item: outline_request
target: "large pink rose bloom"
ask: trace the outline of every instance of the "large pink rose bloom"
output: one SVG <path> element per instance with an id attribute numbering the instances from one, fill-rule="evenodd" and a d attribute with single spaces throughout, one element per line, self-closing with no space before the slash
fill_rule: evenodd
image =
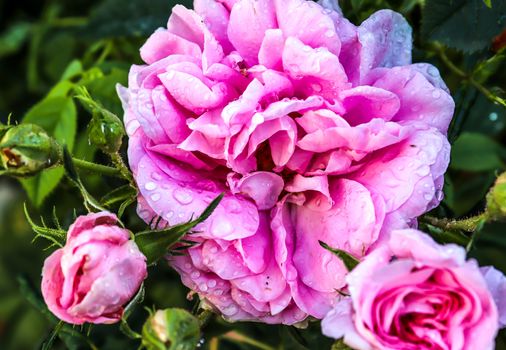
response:
<path id="1" fill-rule="evenodd" d="M 180 6 L 174 7 L 167 26 L 156 31 L 140 50 L 146 65 L 131 67 L 128 89 L 118 88 L 124 104 L 126 128 L 130 137 L 129 160 L 140 190 L 138 213 L 147 222 L 158 215 L 172 225 L 187 221 L 196 213 L 200 213 L 220 192 L 225 192 L 225 198 L 210 219 L 198 227 L 199 234 L 191 236 L 201 242 L 184 256 L 171 258 L 172 266 L 181 274 L 183 282 L 231 320 L 260 320 L 264 322 L 294 324 L 310 316 L 322 318 L 335 301 L 336 291 L 345 285 L 346 269 L 340 260 L 319 246 L 318 239 L 347 251 L 359 258 L 375 247 L 375 243 L 386 237 L 384 228 L 403 227 L 414 222 L 414 218 L 437 205 L 442 195 L 443 174 L 448 164 L 449 147 L 445 134 L 455 106 L 436 68 L 426 64 L 411 64 L 411 28 L 400 15 L 390 11 L 379 11 L 357 28 L 341 16 L 336 3 L 327 0 L 321 4 L 300 0 L 256 0 L 226 1 L 196 0 L 193 11 Z"/>
<path id="2" fill-rule="evenodd" d="M 117 322 L 122 318 L 123 308 L 137 292 L 142 282 L 147 277 L 146 260 L 130 237 L 130 232 L 117 226 L 117 219 L 115 215 L 107 212 L 79 216 L 69 229 L 65 246 L 57 250 L 50 256 L 45 261 L 42 273 L 42 293 L 49 310 L 60 319 L 71 324 L 96 323 L 112 323 Z"/>
<path id="3" fill-rule="evenodd" d="M 325 335 L 338 339 L 344 337 L 344 342 L 358 350 L 411 350 L 437 349 L 442 350 L 493 350 L 495 336 L 499 327 L 506 325 L 506 277 L 492 267 L 479 268 L 475 260 L 466 260 L 466 252 L 462 247 L 452 244 L 438 245 L 427 235 L 419 231 L 407 229 L 394 231 L 388 243 L 368 255 L 347 277 L 350 298 L 343 298 L 322 321 L 322 330 Z M 392 254 L 396 260 L 389 259 Z"/>

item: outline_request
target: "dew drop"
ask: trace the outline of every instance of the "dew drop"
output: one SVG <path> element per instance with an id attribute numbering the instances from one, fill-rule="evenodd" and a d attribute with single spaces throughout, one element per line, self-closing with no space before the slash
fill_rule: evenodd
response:
<path id="1" fill-rule="evenodd" d="M 162 178 L 161 174 L 157 172 L 153 172 L 151 175 L 152 178 L 157 181 L 160 181 Z"/>
<path id="2" fill-rule="evenodd" d="M 210 232 L 214 235 L 219 236 L 217 237 L 222 236 L 230 234 L 233 230 L 233 226 L 232 225 L 229 221 L 222 217 L 221 218 L 217 218 L 212 222 Z"/>
<path id="3" fill-rule="evenodd" d="M 187 191 L 179 188 L 175 190 L 173 194 L 175 199 L 180 203 L 184 205 L 190 204 L 193 200 L 193 196 Z"/>
<path id="4" fill-rule="evenodd" d="M 157 188 L 157 185 L 153 182 L 147 182 L 145 185 L 145 189 L 149 191 L 151 191 Z"/>
<path id="5" fill-rule="evenodd" d="M 214 288 L 216 286 L 217 282 L 214 280 L 212 279 L 208 281 L 207 284 L 210 288 Z"/>
<path id="6" fill-rule="evenodd" d="M 159 200 L 160 200 L 161 196 L 159 193 L 153 193 L 151 196 L 151 200 L 155 202 Z"/>
<path id="7" fill-rule="evenodd" d="M 316 83 L 315 83 L 311 85 L 311 88 L 314 90 L 312 91 L 318 92 L 322 91 L 322 86 L 320 84 Z"/>

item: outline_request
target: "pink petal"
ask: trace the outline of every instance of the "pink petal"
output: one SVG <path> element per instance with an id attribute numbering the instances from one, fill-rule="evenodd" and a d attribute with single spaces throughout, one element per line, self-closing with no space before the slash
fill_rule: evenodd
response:
<path id="1" fill-rule="evenodd" d="M 275 0 L 276 14 L 279 27 L 283 32 L 286 38 L 296 38 L 305 44 L 314 48 L 325 47 L 333 54 L 338 55 L 340 51 L 340 41 L 338 37 L 331 17 L 327 15 L 322 7 L 314 2 L 301 0 Z"/>
<path id="2" fill-rule="evenodd" d="M 360 86 L 355 88 L 343 91 L 339 94 L 346 111 L 346 120 L 352 125 L 357 125 L 366 123 L 375 118 L 380 118 L 387 121 L 391 120 L 394 115 L 398 112 L 400 105 L 399 98 L 394 94 L 386 90 L 368 86 Z"/>
<path id="3" fill-rule="evenodd" d="M 220 193 L 225 191 L 224 185 L 210 180 L 208 175 L 179 166 L 167 158 L 162 162 L 156 162 L 160 167 L 156 166 L 154 161 L 148 156 L 144 156 L 140 162 L 139 167 L 143 167 L 143 171 L 138 173 L 137 178 L 139 189 L 149 205 L 157 214 L 167 220 L 172 225 L 189 221 L 193 216 L 202 213 L 212 199 L 216 198 Z M 234 196 L 238 203 L 237 207 L 232 211 L 220 204 L 210 218 L 196 228 L 200 232 L 199 236 L 206 238 L 217 238 L 229 240 L 248 237 L 254 234 L 258 227 L 258 211 L 253 203 L 238 196 Z M 232 196 L 226 193 L 226 199 Z"/>
<path id="4" fill-rule="evenodd" d="M 412 39 L 412 29 L 402 15 L 390 10 L 380 10 L 372 15 L 358 27 L 358 37 L 362 47 L 360 54 L 361 59 L 360 63 L 361 75 L 363 78 L 368 70 L 378 67 L 392 67 L 406 65 L 411 63 Z"/>
<path id="5" fill-rule="evenodd" d="M 276 20 L 272 2 L 268 0 L 261 0 L 257 1 L 249 0 L 240 0 L 234 5 L 230 14 L 230 20 L 228 28 L 228 36 L 231 43 L 249 65 L 253 65 L 258 63 L 258 55 L 266 30 L 271 29 L 276 27 Z"/>
<path id="6" fill-rule="evenodd" d="M 230 187 L 234 193 L 241 193 L 246 195 L 250 198 L 254 200 L 259 210 L 264 210 L 272 208 L 276 203 L 281 192 L 284 186 L 284 181 L 280 176 L 274 173 L 263 171 L 251 173 L 243 177 Z"/>

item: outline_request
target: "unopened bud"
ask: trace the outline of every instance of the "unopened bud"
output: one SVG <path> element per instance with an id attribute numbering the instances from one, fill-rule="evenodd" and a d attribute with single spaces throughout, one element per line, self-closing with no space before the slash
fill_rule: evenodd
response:
<path id="1" fill-rule="evenodd" d="M 487 195 L 487 214 L 491 219 L 495 219 L 506 218 L 506 173 L 502 173 L 497 179 L 494 185 L 491 189 Z"/>
<path id="2" fill-rule="evenodd" d="M 2 169 L 0 173 L 17 176 L 28 176 L 33 175 L 44 169 L 51 167 L 59 163 L 61 159 L 61 148 L 56 141 L 47 134 L 45 130 L 38 126 L 33 124 L 22 124 L 15 126 L 9 126 L 4 130 L 0 128 L 0 132 L 4 131 L 0 141 L 0 157 Z"/>
<path id="3" fill-rule="evenodd" d="M 142 343 L 145 348 L 149 350 L 173 349 L 192 350 L 196 348 L 199 343 L 200 335 L 199 321 L 191 314 L 185 310 L 173 308 L 175 309 L 158 310 L 148 319 L 143 328 L 142 335 Z"/>
<path id="4" fill-rule="evenodd" d="M 115 153 L 120 149 L 124 135 L 125 135 L 124 128 L 118 117 L 111 113 L 106 113 L 96 111 L 88 127 L 89 137 L 90 143 L 96 146 L 103 151 L 107 153 Z"/>

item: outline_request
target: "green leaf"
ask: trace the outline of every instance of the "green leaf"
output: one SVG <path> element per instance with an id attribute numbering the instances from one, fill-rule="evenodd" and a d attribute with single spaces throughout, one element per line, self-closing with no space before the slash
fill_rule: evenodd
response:
<path id="1" fill-rule="evenodd" d="M 493 38 L 503 30 L 506 23 L 506 1 L 500 1 L 495 4 L 493 8 L 488 8 L 482 0 L 427 0 L 424 7 L 422 17 L 422 34 L 426 39 L 439 41 L 452 48 L 467 52 L 472 52 L 484 49 L 490 46 Z"/>
<path id="2" fill-rule="evenodd" d="M 190 232 L 193 228 L 207 219 L 212 213 L 218 205 L 223 197 L 223 193 L 215 199 L 214 199 L 199 217 L 195 220 L 168 228 L 161 230 L 150 230 L 141 232 L 135 235 L 135 240 L 140 250 L 146 256 L 148 264 L 152 264 L 167 254 L 168 250 L 186 234 Z"/>
<path id="3" fill-rule="evenodd" d="M 89 24 L 85 31 L 87 35 L 93 38 L 120 37 L 128 36 L 132 37 L 145 36 L 151 34 L 156 28 L 165 26 L 172 7 L 179 3 L 191 8 L 191 1 L 152 0 L 148 1 L 142 0 L 133 0 L 129 1 L 115 0 L 105 0 L 92 12 Z"/>
<path id="4" fill-rule="evenodd" d="M 477 133 L 471 133 L 467 132 L 462 134 L 456 141 L 452 147 L 450 168 L 454 169 L 477 172 L 504 168 L 505 165 L 502 159 L 501 155 L 504 151 L 501 145 L 485 135 Z"/>
<path id="5" fill-rule="evenodd" d="M 0 58 L 16 53 L 28 39 L 32 28 L 32 24 L 25 22 L 18 22 L 7 29 L 5 32 L 0 35 Z"/>
<path id="6" fill-rule="evenodd" d="M 137 196 L 137 190 L 129 184 L 116 188 L 102 197 L 100 201 L 105 207 L 109 207 L 119 202 L 123 202 L 127 200 Z"/>
<path id="7" fill-rule="evenodd" d="M 492 0 L 483 0 L 483 1 L 487 7 L 492 8 Z"/>
<path id="8" fill-rule="evenodd" d="M 340 258 L 348 270 L 348 271 L 352 271 L 359 263 L 359 260 L 354 257 L 346 251 L 330 247 L 329 245 L 322 241 L 319 241 L 320 246 L 334 254 L 339 258 Z"/>
<path id="9" fill-rule="evenodd" d="M 342 338 L 338 340 L 332 345 L 331 350 L 353 350 L 352 348 L 345 344 L 343 339 Z"/>

